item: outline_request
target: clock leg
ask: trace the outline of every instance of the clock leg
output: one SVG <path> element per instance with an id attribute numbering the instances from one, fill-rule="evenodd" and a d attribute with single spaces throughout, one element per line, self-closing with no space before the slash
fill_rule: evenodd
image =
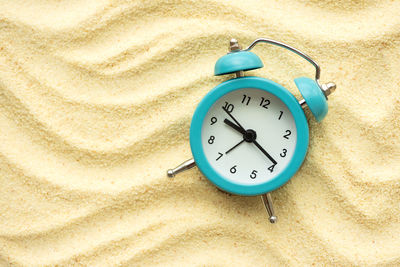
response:
<path id="1" fill-rule="evenodd" d="M 167 172 L 167 176 L 171 178 L 175 176 L 177 174 L 184 171 L 194 167 L 196 164 L 193 158 L 184 162 L 175 168 L 173 169 L 169 169 Z"/>
<path id="2" fill-rule="evenodd" d="M 306 103 L 305 99 L 302 99 L 297 102 L 301 105 L 302 109 L 305 109 L 307 107 L 307 103 Z"/>
<path id="3" fill-rule="evenodd" d="M 277 222 L 277 218 L 274 212 L 272 199 L 270 193 L 266 193 L 266 194 L 261 195 L 262 200 L 267 211 L 269 216 L 269 219 L 270 223 L 275 223 Z"/>

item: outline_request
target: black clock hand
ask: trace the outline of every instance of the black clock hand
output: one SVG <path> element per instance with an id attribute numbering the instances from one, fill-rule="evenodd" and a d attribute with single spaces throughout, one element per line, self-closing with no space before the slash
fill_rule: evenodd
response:
<path id="1" fill-rule="evenodd" d="M 267 153 L 263 147 L 261 147 L 261 146 L 255 139 L 253 142 L 257 147 L 258 148 L 262 151 L 263 154 L 267 156 L 270 161 L 273 162 L 274 165 L 278 164 L 277 163 L 268 153 L 268 151 Z"/>
<path id="2" fill-rule="evenodd" d="M 228 113 L 228 110 L 223 107 L 222 108 L 232 119 L 237 125 L 238 126 L 241 128 L 242 133 L 246 132 L 244 128 L 233 116 L 229 111 Z"/>
<path id="3" fill-rule="evenodd" d="M 245 133 L 246 135 L 246 131 L 243 129 L 239 127 L 239 126 L 227 119 L 225 119 L 224 122 L 226 124 L 234 129 L 244 135 Z"/>
<path id="4" fill-rule="evenodd" d="M 227 154 L 237 147 L 245 141 L 244 139 L 242 140 L 227 151 L 224 153 Z"/>
<path id="5" fill-rule="evenodd" d="M 247 132 L 233 116 L 230 112 L 229 112 L 223 107 L 221 108 L 235 121 L 237 125 L 236 125 L 227 119 L 224 120 L 224 124 L 225 123 L 237 131 L 241 133 L 245 136 Z M 277 164 L 276 160 L 269 155 L 267 151 L 255 140 L 251 140 L 261 151 L 264 155 L 266 155 L 271 162 L 275 165 Z"/>

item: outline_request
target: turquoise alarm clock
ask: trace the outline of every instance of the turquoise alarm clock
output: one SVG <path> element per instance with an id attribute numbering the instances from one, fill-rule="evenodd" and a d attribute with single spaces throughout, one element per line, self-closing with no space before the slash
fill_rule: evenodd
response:
<path id="1" fill-rule="evenodd" d="M 270 192 L 282 186 L 297 172 L 304 160 L 309 142 L 309 131 L 308 124 L 304 111 L 305 107 L 309 109 L 319 123 L 326 115 L 328 110 L 327 98 L 336 88 L 335 83 L 319 84 L 320 68 L 317 63 L 304 53 L 284 43 L 264 38 L 255 40 L 249 47 L 243 50 L 235 39 L 230 40 L 230 51 L 216 62 L 215 69 L 215 75 L 235 74 L 236 78 L 228 80 L 218 85 L 207 94 L 198 105 L 193 116 L 190 129 L 190 142 L 193 158 L 183 163 L 174 169 L 167 170 L 167 175 L 172 178 L 178 173 L 192 167 L 197 166 L 207 179 L 220 189 L 233 194 L 247 196 L 261 195 L 264 204 L 269 215 L 269 221 L 274 224 L 277 220 L 272 203 Z M 295 78 L 295 83 L 304 99 L 298 101 L 286 88 L 271 80 L 259 77 L 249 76 L 244 76 L 244 71 L 253 70 L 263 67 L 263 63 L 257 55 L 250 51 L 256 44 L 261 42 L 276 45 L 287 49 L 301 56 L 313 65 L 316 70 L 315 80 L 305 77 Z"/>

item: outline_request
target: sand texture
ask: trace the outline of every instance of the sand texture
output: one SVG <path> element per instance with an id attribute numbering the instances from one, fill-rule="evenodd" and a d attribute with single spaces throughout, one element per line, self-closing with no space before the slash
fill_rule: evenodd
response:
<path id="1" fill-rule="evenodd" d="M 332 0 L 218 1 L 82 1 L 0 0 L 0 266 L 90 265 L 165 266 L 211 265 L 216 266 L 352 266 L 400 266 L 400 1 L 336 1 Z M 267 37 L 286 42 L 308 53 L 322 66 L 322 82 L 335 81 L 339 87 L 329 100 L 330 113 L 322 123 L 317 123 L 307 111 L 310 127 L 310 147 L 303 166 L 290 182 L 272 194 L 280 223 L 271 226 L 259 197 L 232 196 L 219 191 L 194 168 L 171 180 L 166 177 L 166 170 L 191 157 L 188 134 L 192 114 L 197 104 L 208 91 L 228 77 L 213 77 L 215 61 L 227 51 L 228 40 L 233 36 L 246 46 L 257 37 Z M 264 60 L 265 68 L 247 73 L 273 79 L 298 96 L 293 80 L 297 76 L 314 76 L 313 68 L 302 59 L 279 48 L 262 45 L 253 50 Z"/>

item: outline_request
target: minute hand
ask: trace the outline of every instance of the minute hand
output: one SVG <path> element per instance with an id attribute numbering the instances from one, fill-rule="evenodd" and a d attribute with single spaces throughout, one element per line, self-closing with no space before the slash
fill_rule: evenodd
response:
<path id="1" fill-rule="evenodd" d="M 255 139 L 253 142 L 257 147 L 258 148 L 262 151 L 263 154 L 267 156 L 270 161 L 273 162 L 274 165 L 278 164 L 277 163 L 268 153 L 268 151 L 267 153 L 263 147 L 261 147 L 261 146 Z"/>

